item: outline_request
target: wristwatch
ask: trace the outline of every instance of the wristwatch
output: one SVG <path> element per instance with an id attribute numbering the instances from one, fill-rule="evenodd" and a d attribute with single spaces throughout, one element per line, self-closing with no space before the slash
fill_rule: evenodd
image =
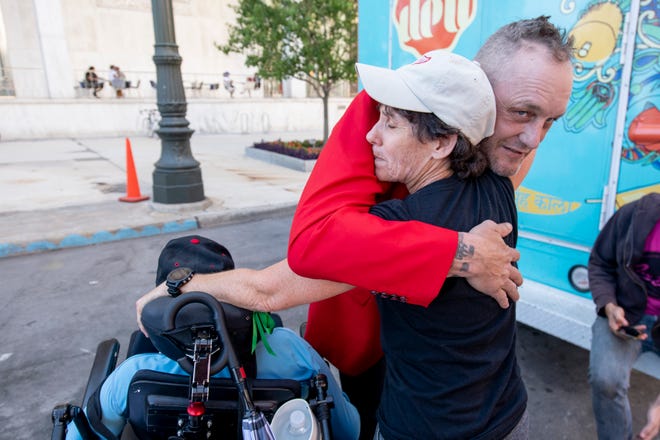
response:
<path id="1" fill-rule="evenodd" d="M 183 292 L 179 289 L 191 280 L 195 273 L 193 270 L 187 267 L 180 267 L 173 270 L 167 275 L 166 282 L 167 289 L 169 294 L 173 297 L 177 297 Z"/>

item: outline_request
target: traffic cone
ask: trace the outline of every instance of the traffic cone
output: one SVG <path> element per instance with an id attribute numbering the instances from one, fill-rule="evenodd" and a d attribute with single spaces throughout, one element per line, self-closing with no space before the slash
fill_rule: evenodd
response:
<path id="1" fill-rule="evenodd" d="M 126 158 L 127 180 L 127 195 L 124 197 L 120 197 L 119 200 L 125 202 L 136 202 L 148 200 L 149 196 L 141 195 L 137 178 L 131 147 L 130 140 L 126 137 Z"/>

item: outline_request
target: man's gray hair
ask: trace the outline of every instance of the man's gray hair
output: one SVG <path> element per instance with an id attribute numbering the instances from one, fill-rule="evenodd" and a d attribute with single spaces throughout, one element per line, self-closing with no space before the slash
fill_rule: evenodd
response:
<path id="1" fill-rule="evenodd" d="M 568 36 L 565 30 L 560 29 L 550 22 L 548 16 L 540 16 L 533 19 L 525 19 L 510 23 L 500 28 L 488 38 L 476 55 L 475 60 L 479 62 L 489 78 L 491 83 L 498 78 L 498 73 L 506 71 L 507 61 L 522 47 L 526 44 L 536 44 L 546 47 L 558 63 L 570 62 L 574 55 L 574 40 L 572 36 Z"/>

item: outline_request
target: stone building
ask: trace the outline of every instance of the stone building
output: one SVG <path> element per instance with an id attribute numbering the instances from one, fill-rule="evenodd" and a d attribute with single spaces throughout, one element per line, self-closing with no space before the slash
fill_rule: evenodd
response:
<path id="1" fill-rule="evenodd" d="M 145 108 L 155 108 L 154 34 L 150 0 L 0 0 L 0 122 L 0 140 L 50 137 L 97 136 L 140 133 Z M 301 82 L 289 80 L 282 83 L 265 82 L 256 90 L 253 81 L 255 70 L 244 65 L 244 58 L 239 54 L 224 54 L 215 47 L 227 40 L 227 24 L 234 21 L 234 11 L 230 6 L 231 0 L 172 0 L 176 38 L 179 53 L 183 59 L 181 70 L 188 103 L 188 119 L 196 132 L 260 132 L 322 128 L 322 102 Z M 351 95 L 350 87 L 344 84 L 330 101 L 330 124 L 334 123 L 342 113 Z M 119 66 L 129 84 L 122 99 L 117 99 L 109 81 L 110 65 Z M 82 87 L 85 73 L 93 65 L 103 87 L 95 100 L 90 89 Z M 232 98 L 222 85 L 222 74 L 229 71 L 236 87 Z"/>

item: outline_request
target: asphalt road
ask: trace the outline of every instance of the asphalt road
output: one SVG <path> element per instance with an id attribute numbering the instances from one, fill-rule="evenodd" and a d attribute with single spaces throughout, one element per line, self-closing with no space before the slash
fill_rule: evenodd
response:
<path id="1" fill-rule="evenodd" d="M 49 439 L 51 430 L 50 412 L 55 404 L 65 401 L 78 402 L 82 395 L 97 343 L 113 336 L 122 343 L 121 360 L 131 332 L 136 328 L 134 301 L 154 285 L 157 257 L 162 246 L 177 234 L 156 236 L 87 247 L 0 259 L 3 289 L 0 311 L 0 439 Z M 586 375 L 589 352 L 524 326 L 520 326 L 518 352 L 521 368 L 528 390 L 532 439 L 596 439 Z M 248 223 L 205 229 L 198 232 L 227 245 L 238 267 L 262 268 L 284 257 L 290 222 L 290 216 Z M 660 390 L 660 381 L 635 371 L 632 378 L 631 398 L 636 431 L 644 424 L 647 405 Z M 285 325 L 296 330 L 305 317 L 305 306 L 282 312 Z"/>

